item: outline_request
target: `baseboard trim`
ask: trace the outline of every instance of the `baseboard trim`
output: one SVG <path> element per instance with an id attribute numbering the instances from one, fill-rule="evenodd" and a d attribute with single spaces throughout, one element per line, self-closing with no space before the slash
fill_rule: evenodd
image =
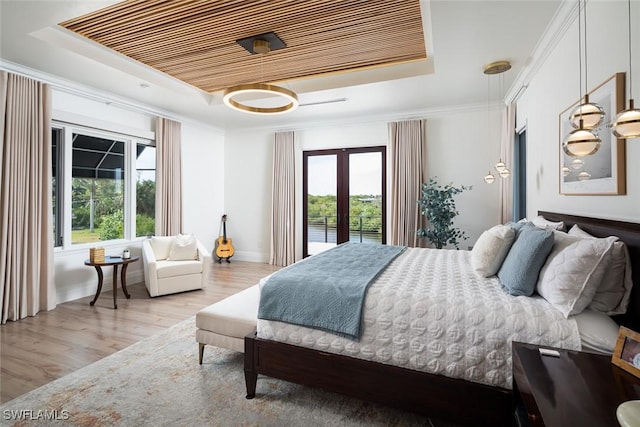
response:
<path id="1" fill-rule="evenodd" d="M 71 284 L 66 286 L 56 286 L 56 303 L 59 304 L 90 296 L 94 296 L 97 290 L 97 282 L 98 284 L 97 274 L 94 275 L 94 280 Z M 127 284 L 130 285 L 136 284 L 144 282 L 144 273 L 142 269 L 127 271 Z M 103 269 L 104 276 L 103 281 L 103 291 L 108 291 L 112 290 L 112 281 L 113 273 L 111 268 Z M 118 279 L 118 289 L 122 288 L 121 287 L 120 281 Z"/>
<path id="2" fill-rule="evenodd" d="M 252 262 L 263 263 L 269 263 L 269 256 L 265 254 L 259 252 L 241 251 L 235 251 L 234 255 L 232 260 Z M 217 261 L 217 258 L 214 253 L 213 257 L 212 257 L 214 261 Z"/>

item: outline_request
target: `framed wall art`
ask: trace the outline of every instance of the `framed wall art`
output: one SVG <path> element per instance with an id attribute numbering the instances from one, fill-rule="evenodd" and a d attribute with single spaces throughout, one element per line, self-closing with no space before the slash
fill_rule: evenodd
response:
<path id="1" fill-rule="evenodd" d="M 589 93 L 590 101 L 596 103 L 602 107 L 605 113 L 604 121 L 595 131 L 602 141 L 599 149 L 595 154 L 582 157 L 573 157 L 566 154 L 561 146 L 566 137 L 573 129 L 569 120 L 570 114 L 577 106 L 580 100 L 576 102 L 560 113 L 559 118 L 559 190 L 561 194 L 570 195 L 626 195 L 626 157 L 624 140 L 616 138 L 611 131 L 611 125 L 618 113 L 624 109 L 625 101 L 625 73 L 617 73 Z"/>
<path id="2" fill-rule="evenodd" d="M 622 326 L 619 330 L 615 348 L 612 357 L 612 363 L 637 377 L 640 377 L 640 333 L 634 331 Z"/>

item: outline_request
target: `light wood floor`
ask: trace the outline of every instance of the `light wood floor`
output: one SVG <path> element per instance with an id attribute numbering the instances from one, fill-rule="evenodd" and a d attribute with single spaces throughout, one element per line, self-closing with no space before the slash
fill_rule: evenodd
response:
<path id="1" fill-rule="evenodd" d="M 113 309 L 113 295 L 111 291 L 105 292 L 106 285 L 94 307 L 89 306 L 92 296 L 61 304 L 51 311 L 0 326 L 0 403 L 3 403 L 105 357 L 194 315 L 202 308 L 255 284 L 263 277 L 279 268 L 267 264 L 233 261 L 229 263 L 212 263 L 209 284 L 202 290 L 150 298 L 143 283 L 126 286 L 132 298 L 127 300 L 119 289 L 118 310 Z"/>

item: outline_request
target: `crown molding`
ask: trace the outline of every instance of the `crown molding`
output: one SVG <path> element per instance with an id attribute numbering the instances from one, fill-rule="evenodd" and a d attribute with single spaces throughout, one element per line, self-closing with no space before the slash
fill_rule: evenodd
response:
<path id="1" fill-rule="evenodd" d="M 505 95 L 504 101 L 508 105 L 517 101 L 521 95 L 525 92 L 528 87 L 530 82 L 535 76 L 546 60 L 556 47 L 578 15 L 577 2 L 568 0 L 563 0 L 535 47 L 531 55 L 529 63 L 522 69 Z"/>
<path id="2" fill-rule="evenodd" d="M 206 127 L 223 136 L 226 130 L 207 123 L 188 117 L 177 115 L 171 112 L 137 102 L 133 100 L 122 97 L 87 86 L 19 64 L 0 58 L 0 69 L 49 84 L 54 89 L 94 101 L 103 103 L 127 110 L 152 116 L 160 116 L 185 123 L 189 123 Z"/>
<path id="3" fill-rule="evenodd" d="M 250 127 L 245 125 L 241 128 L 228 128 L 226 132 L 243 132 L 266 131 L 282 132 L 283 131 L 299 131 L 339 126 L 355 126 L 367 124 L 386 124 L 395 121 L 399 121 L 425 119 L 448 116 L 467 113 L 474 113 L 500 110 L 506 107 L 502 102 L 495 102 L 489 105 L 482 103 L 439 107 L 430 109 L 410 110 L 364 116 L 355 116 L 342 119 L 329 118 L 322 120 L 293 122 L 288 124 L 279 124 Z"/>

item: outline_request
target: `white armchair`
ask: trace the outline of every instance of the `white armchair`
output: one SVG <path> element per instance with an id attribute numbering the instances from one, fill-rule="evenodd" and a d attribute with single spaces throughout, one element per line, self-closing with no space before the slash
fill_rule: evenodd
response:
<path id="1" fill-rule="evenodd" d="M 202 289 L 207 282 L 211 263 L 211 253 L 193 236 L 181 235 L 177 236 L 155 236 L 142 242 L 142 252 L 144 271 L 145 285 L 151 297 L 198 289 Z"/>

